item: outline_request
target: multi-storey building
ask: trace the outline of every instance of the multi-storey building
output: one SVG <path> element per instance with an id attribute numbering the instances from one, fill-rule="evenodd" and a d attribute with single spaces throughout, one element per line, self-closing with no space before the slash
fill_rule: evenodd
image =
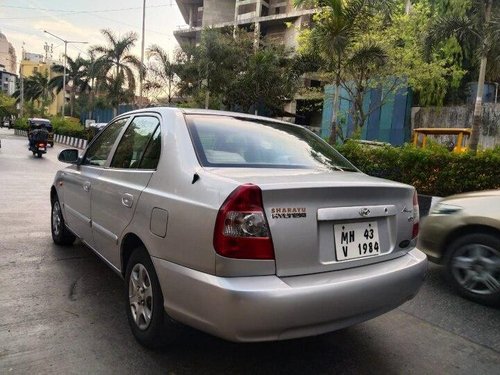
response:
<path id="1" fill-rule="evenodd" d="M 16 82 L 17 76 L 13 73 L 8 72 L 4 66 L 0 64 L 0 92 L 10 96 L 11 95 L 15 92 L 16 86 Z"/>
<path id="2" fill-rule="evenodd" d="M 53 61 L 46 59 L 43 55 L 31 53 L 23 52 L 23 57 L 20 64 L 20 74 L 24 78 L 32 76 L 35 72 L 39 72 L 43 74 L 47 73 L 49 79 L 53 78 L 56 74 L 52 72 L 51 67 L 54 63 Z M 64 94 L 62 90 L 55 96 L 53 100 L 48 107 L 48 113 L 51 115 L 56 115 L 62 111 L 62 106 L 64 102 Z"/>
<path id="3" fill-rule="evenodd" d="M 3 65 L 5 67 L 5 71 L 9 73 L 16 73 L 16 63 L 17 65 L 15 49 L 10 42 L 9 42 L 4 34 L 0 32 L 0 65 Z"/>

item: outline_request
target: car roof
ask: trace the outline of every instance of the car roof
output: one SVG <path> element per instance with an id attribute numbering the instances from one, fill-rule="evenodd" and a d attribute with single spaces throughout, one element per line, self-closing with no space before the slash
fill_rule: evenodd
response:
<path id="1" fill-rule="evenodd" d="M 49 119 L 41 118 L 28 118 L 29 121 L 41 122 L 45 122 L 50 123 L 50 120 Z"/>
<path id="2" fill-rule="evenodd" d="M 159 107 L 149 107 L 131 111 L 118 115 L 120 116 L 139 113 L 148 112 L 176 112 L 181 113 L 185 115 L 214 115 L 231 117 L 242 118 L 251 120 L 270 121 L 296 127 L 303 127 L 289 122 L 267 117 L 238 112 L 204 109 L 185 108 L 169 107 Z"/>

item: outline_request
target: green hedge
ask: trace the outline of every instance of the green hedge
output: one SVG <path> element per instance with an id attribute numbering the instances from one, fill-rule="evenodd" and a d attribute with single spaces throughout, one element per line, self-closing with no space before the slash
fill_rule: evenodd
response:
<path id="1" fill-rule="evenodd" d="M 27 122 L 27 118 L 25 117 L 19 117 L 21 118 L 17 118 L 14 123 L 14 129 L 25 130 L 29 129 L 28 128 Z"/>
<path id="2" fill-rule="evenodd" d="M 87 139 L 87 132 L 84 128 L 80 123 L 78 119 L 72 118 L 54 117 L 50 119 L 56 134 L 64 135 L 73 137 Z"/>
<path id="3" fill-rule="evenodd" d="M 451 153 L 446 148 L 436 146 L 424 149 L 407 145 L 397 148 L 388 146 L 382 147 L 373 147 L 361 145 L 354 142 L 349 142 L 337 148 L 340 152 L 362 171 L 370 175 L 389 179 L 416 186 L 418 193 L 439 196 L 446 196 L 463 192 L 500 188 L 500 148 L 474 153 Z"/>
<path id="4" fill-rule="evenodd" d="M 89 134 L 80 123 L 78 119 L 74 118 L 67 117 L 63 119 L 62 117 L 49 117 L 53 127 L 54 133 L 78 138 L 88 139 Z M 21 117 L 16 120 L 14 126 L 15 129 L 26 130 L 28 129 L 27 120 L 29 119 L 26 117 Z"/>

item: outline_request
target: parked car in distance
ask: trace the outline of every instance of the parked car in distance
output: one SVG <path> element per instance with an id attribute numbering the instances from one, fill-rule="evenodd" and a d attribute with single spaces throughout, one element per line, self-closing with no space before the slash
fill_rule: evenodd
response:
<path id="1" fill-rule="evenodd" d="M 73 164 L 56 174 L 51 191 L 52 217 L 52 238 L 57 245 L 69 245 L 78 237 L 125 279 L 126 311 L 133 335 L 143 345 L 153 347 L 167 337 L 172 319 L 228 340 L 239 342 L 279 340 L 315 335 L 343 328 L 383 314 L 415 296 L 423 282 L 427 269 L 426 256 L 415 247 L 418 228 L 418 200 L 414 187 L 364 175 L 319 137 L 303 127 L 266 118 L 237 113 L 169 108 L 148 108 L 120 115 L 95 137 L 80 157 L 76 148 L 62 151 L 58 160 Z"/>
<path id="2" fill-rule="evenodd" d="M 423 220 L 421 232 L 419 239 L 419 246 L 428 256 L 430 260 L 446 267 L 447 276 L 451 284 L 462 296 L 483 304 L 496 305 L 500 304 L 500 190 L 489 190 L 455 195 L 443 199 L 432 208 L 428 217 Z"/>
<path id="3" fill-rule="evenodd" d="M 6 127 L 6 128 L 10 129 L 12 128 L 13 120 L 6 118 L 7 119 L 5 119 L 0 122 L 0 126 L 2 127 Z"/>
<path id="4" fill-rule="evenodd" d="M 99 131 L 103 129 L 108 123 L 94 123 L 89 126 L 96 128 Z"/>

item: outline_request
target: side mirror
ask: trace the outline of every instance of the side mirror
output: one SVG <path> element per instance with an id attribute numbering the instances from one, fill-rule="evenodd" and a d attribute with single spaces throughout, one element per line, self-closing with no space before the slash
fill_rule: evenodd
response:
<path id="1" fill-rule="evenodd" d="M 66 149 L 62 151 L 61 151 L 58 156 L 58 160 L 62 162 L 71 164 L 75 164 L 78 162 L 79 156 L 79 150 L 75 149 Z"/>

